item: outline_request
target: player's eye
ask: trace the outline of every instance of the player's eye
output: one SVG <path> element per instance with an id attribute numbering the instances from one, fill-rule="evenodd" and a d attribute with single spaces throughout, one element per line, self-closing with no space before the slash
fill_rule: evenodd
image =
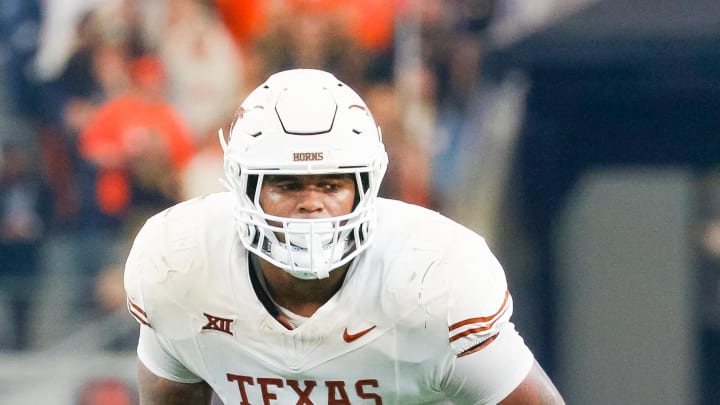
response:
<path id="1" fill-rule="evenodd" d="M 282 182 L 276 184 L 273 186 L 282 191 L 296 191 L 300 190 L 304 187 L 303 186 L 300 182 L 295 182 L 290 181 L 286 182 Z"/>
<path id="2" fill-rule="evenodd" d="M 339 190 L 343 187 L 342 186 L 341 184 L 333 183 L 326 183 L 321 186 L 323 190 L 324 190 L 328 192 L 334 192 Z"/>
<path id="3" fill-rule="evenodd" d="M 322 182 L 320 185 L 324 190 L 330 192 L 334 192 L 343 190 L 348 189 L 354 189 L 355 185 L 354 180 L 350 177 L 338 177 L 336 178 L 329 178 Z"/>

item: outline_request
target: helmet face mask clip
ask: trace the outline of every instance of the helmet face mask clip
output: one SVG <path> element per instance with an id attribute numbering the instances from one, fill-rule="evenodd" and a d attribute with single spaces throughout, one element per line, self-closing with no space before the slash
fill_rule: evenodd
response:
<path id="1" fill-rule="evenodd" d="M 229 141 L 219 132 L 224 152 L 226 184 L 234 196 L 234 219 L 241 242 L 252 253 L 298 278 L 311 279 L 328 277 L 330 271 L 348 263 L 370 245 L 375 226 L 377 193 L 387 166 L 387 158 L 380 132 L 364 102 L 354 91 L 327 72 L 305 69 L 296 69 L 275 74 L 250 94 L 242 104 L 231 127 Z M 265 213 L 260 204 L 260 193 L 267 175 L 322 175 L 343 173 L 352 174 L 356 186 L 354 208 L 346 215 L 314 219 L 279 217 Z"/>

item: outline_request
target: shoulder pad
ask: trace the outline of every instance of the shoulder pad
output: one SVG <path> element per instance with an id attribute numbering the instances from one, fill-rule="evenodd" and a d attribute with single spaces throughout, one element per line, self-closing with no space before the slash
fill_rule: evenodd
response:
<path id="1" fill-rule="evenodd" d="M 460 353 L 482 342 L 496 334 L 502 325 L 508 321 L 512 313 L 512 302 L 503 268 L 490 250 L 483 238 L 473 232 L 463 228 L 442 260 L 429 270 L 423 282 L 423 298 L 429 312 L 444 311 L 447 318 L 450 344 L 454 352 Z"/>
<path id="2" fill-rule="evenodd" d="M 210 208 L 196 199 L 175 206 L 156 215 L 149 219 L 140 230 L 133 244 L 125 266 L 125 287 L 128 299 L 128 308 L 131 314 L 138 322 L 148 325 L 166 337 L 184 335 L 191 332 L 187 328 L 187 300 L 195 286 L 196 280 L 205 277 L 195 273 L 206 271 L 206 247 L 205 229 L 217 225 L 212 221 L 208 222 L 205 212 L 221 211 L 218 215 L 224 214 L 215 203 Z M 218 233 L 226 235 L 221 229 L 217 229 Z"/>

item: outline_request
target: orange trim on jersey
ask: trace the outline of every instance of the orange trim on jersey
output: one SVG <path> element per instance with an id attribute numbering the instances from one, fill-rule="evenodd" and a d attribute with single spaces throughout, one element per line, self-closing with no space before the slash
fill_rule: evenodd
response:
<path id="1" fill-rule="evenodd" d="M 132 302 L 128 296 L 127 301 L 127 306 L 130 313 L 138 322 L 147 326 L 151 326 L 147 318 L 147 313 L 138 305 Z"/>
<path id="2" fill-rule="evenodd" d="M 472 334 L 484 332 L 492 329 L 496 322 L 505 312 L 507 310 L 510 299 L 510 294 L 508 290 L 506 290 L 504 301 L 497 312 L 490 316 L 470 318 L 453 324 L 449 326 L 449 332 L 455 330 L 461 327 L 473 324 L 484 324 L 484 325 L 469 329 L 451 336 L 449 341 L 452 342 Z"/>
<path id="3" fill-rule="evenodd" d="M 452 342 L 459 339 L 472 334 L 484 332 L 490 330 L 494 326 L 495 322 L 492 322 L 492 323 L 481 327 L 469 329 L 461 333 L 459 333 L 450 337 L 449 341 Z"/>
<path id="4" fill-rule="evenodd" d="M 510 294 L 509 290 L 506 290 L 504 300 L 500 307 L 498 311 L 492 315 L 484 317 L 478 317 L 466 319 L 455 323 L 449 326 L 450 331 L 469 324 L 476 323 L 482 323 L 487 322 L 492 320 L 502 313 L 505 310 L 510 298 Z"/>
<path id="5" fill-rule="evenodd" d="M 128 298 L 127 303 L 128 301 L 128 305 L 134 309 L 141 315 L 145 317 L 147 317 L 147 313 L 138 305 L 132 302 L 130 298 Z"/>

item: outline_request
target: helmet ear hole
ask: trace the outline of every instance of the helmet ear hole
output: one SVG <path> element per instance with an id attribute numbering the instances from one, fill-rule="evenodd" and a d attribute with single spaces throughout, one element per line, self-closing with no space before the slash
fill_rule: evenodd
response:
<path id="1" fill-rule="evenodd" d="M 362 193 L 367 193 L 370 187 L 369 182 L 369 175 L 367 172 L 363 172 L 360 174 L 361 182 L 362 183 L 360 187 L 357 188 L 361 189 Z"/>
<path id="2" fill-rule="evenodd" d="M 369 188 L 369 175 L 366 171 L 359 174 L 360 184 L 356 184 L 356 192 L 353 205 L 353 210 L 357 207 L 361 199 L 361 194 L 364 195 L 368 192 Z"/>
<path id="3" fill-rule="evenodd" d="M 253 201 L 255 197 L 257 189 L 258 183 L 258 175 L 248 175 L 246 193 L 250 200 Z"/>

